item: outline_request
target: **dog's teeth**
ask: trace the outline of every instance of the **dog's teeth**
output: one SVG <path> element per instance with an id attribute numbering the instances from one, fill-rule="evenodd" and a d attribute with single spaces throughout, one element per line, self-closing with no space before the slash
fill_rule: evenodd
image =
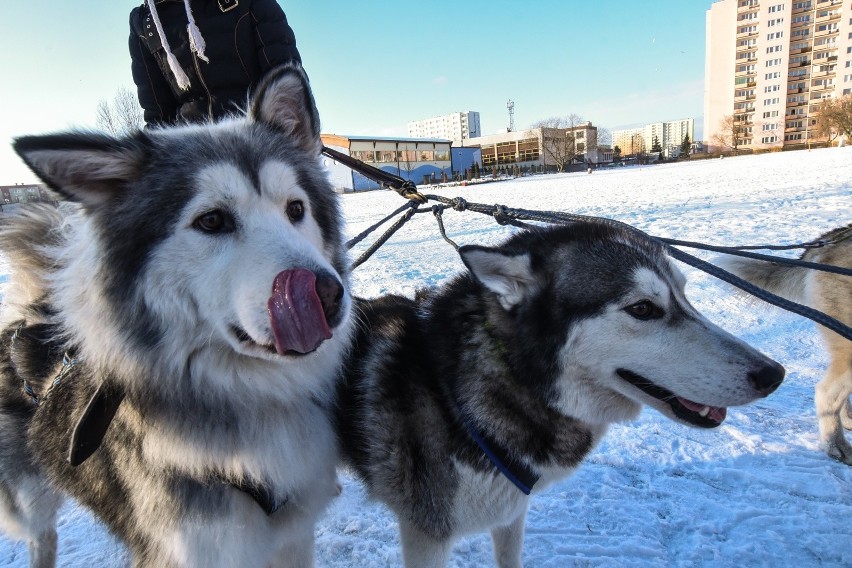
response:
<path id="1" fill-rule="evenodd" d="M 708 416 L 710 412 L 710 408 L 709 406 L 705 406 L 699 413 L 700 416 L 702 417 L 706 417 Z"/>

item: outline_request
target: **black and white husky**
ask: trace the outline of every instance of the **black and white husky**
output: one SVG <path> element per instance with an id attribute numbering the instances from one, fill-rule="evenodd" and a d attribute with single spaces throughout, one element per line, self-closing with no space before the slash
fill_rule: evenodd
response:
<path id="1" fill-rule="evenodd" d="M 56 555 L 55 517 L 61 494 L 68 493 L 90 509 L 128 546 L 135 565 L 150 567 L 312 566 L 314 524 L 336 491 L 337 448 L 330 411 L 340 366 L 352 336 L 351 299 L 338 203 L 320 164 L 319 120 L 306 77 L 300 68 L 289 66 L 271 72 L 252 99 L 248 116 L 218 123 L 151 130 L 121 140 L 83 132 L 16 139 L 15 150 L 54 191 L 73 204 L 28 211 L 3 227 L 0 244 L 12 264 L 12 280 L 3 305 L 0 361 L 0 520 L 13 536 L 29 540 L 34 566 L 52 566 Z"/>
<path id="2" fill-rule="evenodd" d="M 371 496 L 387 504 L 398 516 L 405 564 L 408 568 L 444 567 L 456 536 L 490 529 L 497 563 L 501 568 L 520 568 L 528 496 L 571 474 L 603 436 L 611 423 L 632 420 L 646 403 L 668 417 L 693 426 L 711 428 L 722 424 L 728 406 L 745 404 L 772 393 L 783 380 L 784 368 L 706 320 L 684 297 L 684 279 L 658 244 L 621 229 L 592 224 L 521 232 L 497 248 L 466 246 L 459 251 L 468 271 L 443 288 L 419 293 L 415 300 L 394 296 L 355 303 L 363 318 L 339 398 L 338 429 L 346 462 L 365 482 Z"/>

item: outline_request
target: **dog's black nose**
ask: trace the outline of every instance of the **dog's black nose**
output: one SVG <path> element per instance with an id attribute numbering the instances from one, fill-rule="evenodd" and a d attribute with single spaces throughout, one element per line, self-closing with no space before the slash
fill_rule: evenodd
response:
<path id="1" fill-rule="evenodd" d="M 338 319 L 340 314 L 340 302 L 343 296 L 343 285 L 333 276 L 324 272 L 318 272 L 316 275 L 316 282 L 315 286 L 316 292 L 322 304 L 327 323 L 331 327 L 339 323 Z"/>
<path id="2" fill-rule="evenodd" d="M 749 373 L 748 377 L 751 384 L 760 395 L 767 396 L 776 390 L 782 382 L 785 375 L 785 370 L 783 366 L 773 361 L 757 371 Z"/>

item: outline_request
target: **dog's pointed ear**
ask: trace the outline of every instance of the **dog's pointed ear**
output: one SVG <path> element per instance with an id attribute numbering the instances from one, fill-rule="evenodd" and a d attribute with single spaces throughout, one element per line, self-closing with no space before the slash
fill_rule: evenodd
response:
<path id="1" fill-rule="evenodd" d="M 496 249 L 472 245 L 459 247 L 461 259 L 470 271 L 481 284 L 496 294 L 500 303 L 504 309 L 508 310 L 518 304 L 537 288 L 537 282 L 532 269 L 531 258 L 528 253 L 512 254 Z"/>
<path id="2" fill-rule="evenodd" d="M 88 207 L 96 207 L 123 190 L 128 182 L 139 177 L 146 152 L 143 144 L 136 138 L 118 139 L 96 133 L 72 132 L 68 133 L 21 137 L 14 140 L 13 148 L 34 173 L 52 190 L 69 200 L 79 202 Z"/>
<path id="3" fill-rule="evenodd" d="M 250 116 L 254 120 L 268 124 L 286 133 L 300 147 L 311 153 L 319 154 L 322 147 L 320 136 L 320 125 L 319 116 L 306 74 L 299 65 L 290 63 L 271 69 L 265 76 L 252 99 Z"/>

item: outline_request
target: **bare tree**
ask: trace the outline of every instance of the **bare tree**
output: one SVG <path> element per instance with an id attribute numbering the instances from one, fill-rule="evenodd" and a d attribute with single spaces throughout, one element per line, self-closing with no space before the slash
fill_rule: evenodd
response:
<path id="1" fill-rule="evenodd" d="M 418 155 L 417 144 L 415 143 L 413 149 L 406 143 L 405 149 L 400 151 L 401 155 L 400 162 L 401 168 L 407 173 L 407 179 L 412 180 L 413 171 L 418 167 Z"/>
<path id="2" fill-rule="evenodd" d="M 612 143 L 612 136 L 610 130 L 604 127 L 597 127 L 597 139 L 595 147 L 602 146 L 610 146 Z"/>
<path id="3" fill-rule="evenodd" d="M 144 121 L 143 113 L 135 94 L 126 87 L 120 87 L 116 93 L 111 104 L 103 99 L 98 102 L 96 122 L 97 126 L 113 136 L 123 136 L 139 130 L 143 127 Z"/>
<path id="4" fill-rule="evenodd" d="M 725 115 L 720 121 L 717 130 L 712 136 L 712 140 L 716 145 L 731 149 L 736 155 L 743 130 L 741 125 L 734 115 Z"/>
<path id="5" fill-rule="evenodd" d="M 541 135 L 541 147 L 547 161 L 552 161 L 560 172 L 564 171 L 565 166 L 573 162 L 578 153 L 574 129 L 583 121 L 577 114 L 570 114 L 563 117 L 554 117 L 539 121 L 531 126 L 535 129 L 540 129 Z"/>
<path id="6" fill-rule="evenodd" d="M 820 105 L 816 128 L 817 135 L 830 141 L 843 134 L 849 140 L 852 136 L 852 95 L 846 95 L 839 98 L 824 100 Z"/>

